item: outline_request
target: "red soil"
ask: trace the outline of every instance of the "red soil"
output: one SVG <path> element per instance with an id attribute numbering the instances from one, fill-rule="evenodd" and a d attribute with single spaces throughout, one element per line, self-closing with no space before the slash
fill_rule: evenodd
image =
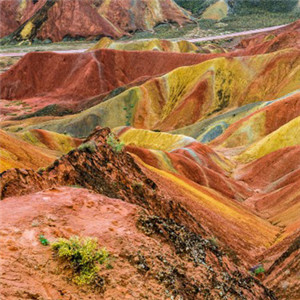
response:
<path id="1" fill-rule="evenodd" d="M 161 295 L 161 288 L 151 276 L 163 267 L 157 260 L 157 255 L 164 249 L 169 249 L 170 237 L 162 245 L 160 240 L 146 240 L 136 230 L 133 225 L 137 217 L 137 206 L 160 218 L 171 219 L 197 234 L 207 237 L 215 235 L 222 246 L 226 245 L 229 257 L 237 259 L 236 254 L 244 259 L 241 265 L 249 266 L 256 263 L 259 255 L 263 255 L 267 243 L 272 244 L 279 232 L 279 228 L 270 224 L 254 214 L 244 205 L 222 195 L 212 189 L 205 188 L 178 174 L 178 180 L 182 180 L 190 187 L 198 191 L 198 196 L 175 180 L 160 175 L 141 164 L 140 167 L 128 153 L 115 154 L 105 142 L 106 137 L 109 133 L 108 129 L 98 129 L 86 140 L 96 142 L 95 149 L 74 150 L 55 162 L 44 171 L 36 173 L 30 170 L 10 170 L 1 174 L 1 196 L 6 199 L 0 203 L 4 207 L 0 212 L 17 211 L 5 218 L 4 234 L 0 242 L 9 250 L 4 252 L 4 269 L 3 280 L 5 289 L 0 290 L 9 296 L 18 291 L 21 298 L 27 295 L 50 293 L 47 297 L 60 291 L 69 296 L 77 291 L 76 287 L 70 285 L 62 279 L 66 273 L 61 269 L 57 272 L 51 271 L 57 267 L 57 263 L 51 259 L 51 252 L 37 243 L 38 234 L 44 234 L 51 240 L 60 236 L 67 237 L 75 234 L 95 236 L 99 238 L 100 244 L 107 247 L 117 258 L 113 271 L 103 271 L 102 275 L 108 279 L 106 300 L 113 296 L 122 297 L 123 293 L 130 293 L 125 286 L 135 294 L 138 289 L 147 294 L 154 290 L 155 295 Z M 136 271 L 128 265 L 133 257 L 140 257 L 132 252 L 140 251 L 154 267 L 147 283 L 143 285 L 138 282 L 145 282 L 145 277 L 137 277 Z M 195 269 L 190 265 L 179 282 L 191 282 L 190 275 L 205 284 L 211 278 L 205 266 Z M 210 152 L 193 145 L 193 149 L 203 159 L 203 163 L 216 171 L 220 168 L 208 157 Z M 119 198 L 125 201 L 111 200 L 84 190 L 61 189 L 57 186 L 80 185 L 112 198 Z M 263 287 L 259 284 L 259 289 L 256 285 L 243 292 L 247 299 L 260 299 Z M 207 252 L 207 264 L 212 265 L 217 277 L 225 270 L 218 263 L 215 256 Z M 178 155 L 185 162 L 179 165 L 185 176 L 185 166 L 195 169 L 191 157 L 184 157 L 181 149 L 174 156 Z M 236 266 L 223 257 L 226 272 L 232 272 Z M 179 258 L 167 250 L 163 250 L 173 264 Z M 18 273 L 16 254 L 20 259 L 26 270 Z M 135 280 L 129 283 L 117 279 L 125 277 L 124 272 L 129 277 L 134 276 Z M 213 299 L 219 299 L 220 294 L 215 294 L 213 284 L 210 288 Z M 112 201 L 120 201 L 118 214 Z M 193 295 L 183 299 L 206 299 Z M 209 202 L 214 200 L 216 207 L 211 210 Z M 38 283 L 28 285 L 29 277 Z M 180 285 L 182 293 L 192 294 Z M 279 257 L 284 250 L 278 249 L 275 254 Z M 128 255 L 123 253 L 123 249 L 131 249 Z M 32 227 L 37 221 L 39 229 Z M 10 279 L 19 276 L 18 282 Z M 113 285 L 110 285 L 112 278 L 116 278 Z M 50 191 L 35 193 L 50 188 Z M 14 198 L 18 195 L 26 195 L 20 198 Z M 134 203 L 132 207 L 124 202 Z M 272 297 L 264 295 L 263 300 Z M 186 248 L 180 244 L 179 249 Z M 217 178 L 211 178 L 220 183 Z M 296 192 L 297 185 L 293 185 Z M 88 293 L 84 290 L 79 293 Z M 244 276 L 242 272 L 238 277 Z M 288 191 L 289 195 L 295 194 Z M 174 157 L 175 166 L 177 161 Z"/>
<path id="2" fill-rule="evenodd" d="M 88 139 L 97 142 L 94 151 L 88 149 L 82 150 L 74 150 L 55 162 L 44 171 L 38 172 L 27 170 L 11 169 L 1 174 L 1 181 L 0 194 L 1 198 L 28 194 L 54 187 L 70 185 L 79 185 L 113 198 L 119 198 L 127 202 L 137 204 L 148 209 L 151 213 L 164 218 L 170 218 L 194 231 L 205 235 L 212 230 L 214 234 L 240 254 L 247 257 L 247 262 L 254 263 L 256 256 L 268 241 L 272 240 L 278 229 L 258 218 L 250 212 L 238 202 L 226 197 L 215 191 L 199 185 L 185 177 L 177 175 L 188 185 L 199 191 L 205 197 L 211 197 L 221 207 L 226 208 L 223 214 L 219 212 L 219 207 L 213 210 L 195 194 L 184 190 L 181 186 L 174 183 L 169 179 L 159 176 L 145 168 L 138 165 L 128 153 L 119 153 L 117 156 L 105 142 L 109 129 L 96 130 Z M 250 225 L 257 227 L 258 231 L 248 231 Z M 232 212 L 238 216 L 239 222 L 237 225 L 236 218 L 229 213 Z M 246 221 L 240 220 L 242 215 Z M 204 226 L 211 229 L 203 230 Z"/>

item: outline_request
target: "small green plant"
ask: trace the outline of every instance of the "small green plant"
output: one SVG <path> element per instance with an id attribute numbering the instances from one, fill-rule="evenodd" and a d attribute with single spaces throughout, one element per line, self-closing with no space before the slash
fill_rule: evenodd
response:
<path id="1" fill-rule="evenodd" d="M 99 277 L 97 274 L 100 269 L 99 264 L 104 264 L 108 265 L 109 257 L 109 253 L 105 248 L 99 249 L 97 239 L 88 237 L 86 238 L 82 238 L 75 236 L 68 239 L 59 239 L 51 245 L 52 249 L 57 255 L 61 260 L 63 260 L 72 271 L 73 275 L 72 281 L 78 285 L 87 285 L 95 283 L 98 281 Z"/>
<path id="2" fill-rule="evenodd" d="M 80 151 L 89 151 L 90 153 L 94 153 L 96 150 L 96 145 L 94 141 L 90 141 L 85 143 L 84 143 L 79 146 L 78 149 Z"/>
<path id="3" fill-rule="evenodd" d="M 40 234 L 39 239 L 42 245 L 47 246 L 50 244 L 48 240 L 42 235 L 41 236 Z"/>
<path id="4" fill-rule="evenodd" d="M 115 135 L 112 133 L 111 132 L 108 136 L 106 141 L 109 146 L 111 146 L 114 152 L 118 153 L 122 152 L 123 149 L 125 145 L 123 142 L 119 142 Z"/>
<path id="5" fill-rule="evenodd" d="M 265 273 L 265 270 L 263 266 L 261 264 L 259 267 L 254 270 L 254 274 L 257 275 L 262 274 L 260 273 Z"/>

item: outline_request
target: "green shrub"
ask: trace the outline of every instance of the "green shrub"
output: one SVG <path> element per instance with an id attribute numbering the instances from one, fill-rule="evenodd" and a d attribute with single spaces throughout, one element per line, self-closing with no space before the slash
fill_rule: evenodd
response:
<path id="1" fill-rule="evenodd" d="M 108 136 L 106 141 L 109 146 L 111 146 L 114 152 L 118 153 L 122 152 L 123 149 L 125 145 L 123 142 L 118 141 L 118 140 L 114 134 L 112 133 L 111 132 Z"/>
<path id="2" fill-rule="evenodd" d="M 99 279 L 97 274 L 100 269 L 99 264 L 108 264 L 108 260 L 109 254 L 105 248 L 99 249 L 98 242 L 96 238 L 82 238 L 75 236 L 68 239 L 60 239 L 55 242 L 51 245 L 52 249 L 57 255 L 61 260 L 63 260 L 72 271 L 73 275 L 72 281 L 78 285 L 87 285 L 95 283 Z"/>

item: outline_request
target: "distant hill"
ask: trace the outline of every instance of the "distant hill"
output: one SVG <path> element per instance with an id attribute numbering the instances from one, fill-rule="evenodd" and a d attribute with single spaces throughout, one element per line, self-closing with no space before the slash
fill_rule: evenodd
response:
<path id="1" fill-rule="evenodd" d="M 163 23 L 176 23 L 180 25 L 191 22 L 191 18 L 190 13 L 179 6 L 172 0 L 152 0 L 148 1 L 144 0 L 137 1 L 121 0 L 98 1 L 88 0 L 26 0 L 22 1 L 16 0 L 0 0 L 0 38 L 8 36 L 4 41 L 7 42 L 39 39 L 44 40 L 48 39 L 54 42 L 72 38 L 78 39 L 85 38 L 97 38 L 105 36 L 116 38 L 138 30 L 152 30 L 154 26 Z"/>

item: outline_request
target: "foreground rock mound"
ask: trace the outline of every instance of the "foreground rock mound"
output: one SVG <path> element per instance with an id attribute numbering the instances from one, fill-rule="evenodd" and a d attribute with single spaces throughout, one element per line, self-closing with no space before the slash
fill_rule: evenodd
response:
<path id="1" fill-rule="evenodd" d="M 105 129 L 98 129 L 78 148 L 71 151 L 66 155 L 57 160 L 45 170 L 41 170 L 37 173 L 32 170 L 18 169 L 11 169 L 6 171 L 1 174 L 0 198 L 2 199 L 7 197 L 28 194 L 57 186 L 78 185 L 95 191 L 106 196 L 120 199 L 133 203 L 152 210 L 155 214 L 168 218 L 172 217 L 175 221 L 181 219 L 184 224 L 188 224 L 193 228 L 199 231 L 201 227 L 188 212 L 179 204 L 169 200 L 164 201 L 164 196 L 157 190 L 157 186 L 151 179 L 147 177 L 129 154 L 124 152 L 116 153 L 111 146 L 107 145 L 107 138 L 111 131 L 107 128 Z"/>
<path id="2" fill-rule="evenodd" d="M 239 268 L 225 256 L 217 245 L 171 220 L 161 218 L 150 215 L 139 206 L 96 194 L 85 189 L 62 187 L 21 197 L 8 198 L 0 203 L 1 211 L 7 218 L 1 218 L 1 250 L 1 258 L 4 262 L 1 268 L 1 299 L 36 299 L 40 298 L 51 299 L 124 299 L 129 296 L 133 299 L 157 299 L 175 297 L 188 300 L 201 299 L 224 299 L 224 297 L 248 300 L 255 299 L 276 299 L 271 292 L 258 281 Z M 91 287 L 78 287 L 70 282 L 70 273 L 53 258 L 50 248 L 41 244 L 38 237 L 42 234 L 51 242 L 58 238 L 68 238 L 75 235 L 97 237 L 100 247 L 105 247 L 109 251 L 111 268 L 102 267 L 98 274 L 102 280 L 101 290 L 95 290 Z"/>

